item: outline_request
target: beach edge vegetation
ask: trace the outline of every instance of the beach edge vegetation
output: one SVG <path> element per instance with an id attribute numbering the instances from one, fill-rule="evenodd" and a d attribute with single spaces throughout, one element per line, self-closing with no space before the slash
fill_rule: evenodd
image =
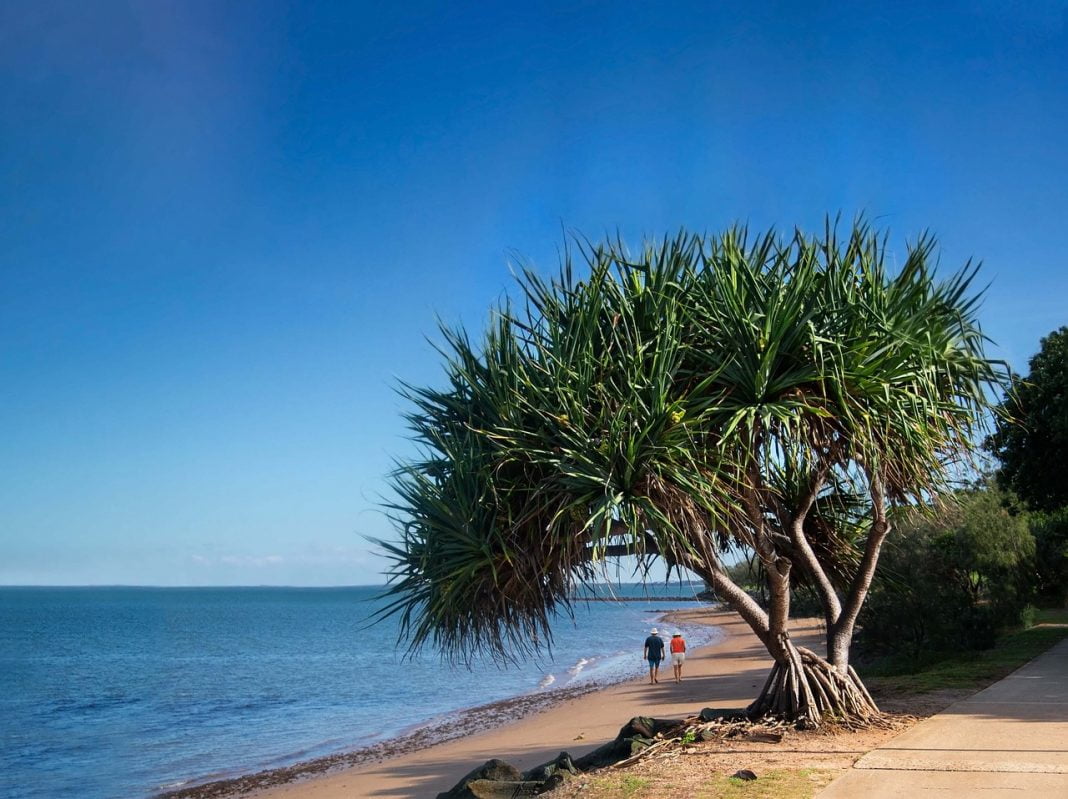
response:
<path id="1" fill-rule="evenodd" d="M 526 269 L 518 276 L 519 297 L 496 308 L 484 336 L 474 341 L 464 329 L 444 329 L 445 388 L 403 387 L 414 408 L 407 418 L 421 455 L 393 473 L 396 500 L 388 506 L 400 540 L 378 542 L 391 563 L 386 614 L 398 614 L 404 639 L 414 648 L 428 643 L 453 656 L 466 657 L 477 647 L 509 658 L 552 644 L 552 617 L 569 611 L 577 589 L 602 577 L 606 559 L 633 555 L 643 575 L 656 557 L 699 575 L 749 624 L 775 662 L 749 713 L 787 717 L 806 727 L 830 717 L 857 724 L 879 717 L 879 710 L 849 662 L 853 635 L 897 507 L 926 507 L 968 470 L 991 407 L 990 396 L 1006 382 L 1004 366 L 988 358 L 976 315 L 981 295 L 971 287 L 978 268 L 969 263 L 943 280 L 935 274 L 936 241 L 924 233 L 891 270 L 886 236 L 860 218 L 843 237 L 830 219 L 821 234 L 754 235 L 739 227 L 717 235 L 678 234 L 630 253 L 621 241 L 574 241 L 565 248 L 559 273 L 549 281 Z M 803 585 L 818 597 L 826 624 L 826 654 L 795 645 L 787 630 L 792 592 Z M 724 560 L 736 549 L 754 553 L 765 579 L 769 598 L 764 608 L 730 577 Z"/>

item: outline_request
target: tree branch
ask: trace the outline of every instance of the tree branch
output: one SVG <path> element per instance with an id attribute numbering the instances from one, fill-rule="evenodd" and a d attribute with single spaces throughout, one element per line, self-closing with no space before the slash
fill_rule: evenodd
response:
<path id="1" fill-rule="evenodd" d="M 891 528 L 887 517 L 885 496 L 880 478 L 868 472 L 868 476 L 873 506 L 873 526 L 868 536 L 862 561 L 854 577 L 846 602 L 834 627 L 835 634 L 843 637 L 852 635 L 852 630 L 864 601 L 874 575 L 882 545 Z"/>
<path id="2" fill-rule="evenodd" d="M 768 647 L 771 640 L 768 615 L 750 595 L 731 579 L 718 560 L 713 544 L 702 539 L 701 551 L 663 552 L 660 547 L 654 534 L 647 530 L 636 534 L 620 520 L 614 520 L 611 526 L 610 535 L 615 536 L 633 535 L 634 539 L 621 544 L 606 545 L 597 550 L 602 557 L 620 557 L 638 555 L 655 555 L 685 567 L 700 577 L 746 622 L 761 641 Z M 586 549 L 587 558 L 592 561 L 594 548 L 590 546 Z M 640 548 L 635 540 L 640 536 L 642 540 Z"/>
<path id="3" fill-rule="evenodd" d="M 700 577 L 746 622 L 761 641 L 768 647 L 770 641 L 768 616 L 756 601 L 730 577 L 719 562 L 712 547 L 702 547 L 703 552 L 665 553 L 661 550 L 654 535 L 647 530 L 639 534 L 644 538 L 640 550 L 634 541 L 602 547 L 598 552 L 604 557 L 620 557 L 638 555 L 655 555 L 676 562 Z M 632 532 L 621 522 L 617 521 L 612 524 L 611 535 L 622 535 Z M 593 547 L 587 547 L 587 558 L 592 560 Z"/>
<path id="4" fill-rule="evenodd" d="M 752 459 L 748 470 L 750 483 L 747 490 L 742 490 L 742 498 L 748 520 L 753 529 L 751 537 L 753 549 L 767 570 L 776 568 L 777 557 L 766 530 L 767 523 L 757 498 L 763 492 L 762 481 L 758 464 Z"/>
<path id="5" fill-rule="evenodd" d="M 769 646 L 770 638 L 770 629 L 768 616 L 754 599 L 731 579 L 718 561 L 698 562 L 693 559 L 686 559 L 683 565 L 703 579 L 712 589 L 719 596 L 746 622 L 765 646 Z"/>
<path id="6" fill-rule="evenodd" d="M 632 536 L 631 540 L 626 543 L 605 545 L 600 547 L 588 546 L 586 550 L 587 560 L 593 560 L 593 552 L 597 551 L 602 557 L 617 557 L 651 555 L 664 556 L 654 535 L 646 530 L 635 534 L 623 521 L 613 519 L 609 533 L 610 537 Z M 637 544 L 640 539 L 641 545 Z"/>
<path id="7" fill-rule="evenodd" d="M 828 626 L 836 623 L 842 612 L 841 602 L 830 580 L 815 554 L 804 532 L 804 522 L 826 480 L 829 468 L 826 464 L 819 467 L 813 475 L 807 492 L 801 499 L 800 505 L 789 524 L 790 537 L 796 553 L 799 557 L 804 568 L 816 583 L 816 587 L 820 594 L 827 614 Z"/>

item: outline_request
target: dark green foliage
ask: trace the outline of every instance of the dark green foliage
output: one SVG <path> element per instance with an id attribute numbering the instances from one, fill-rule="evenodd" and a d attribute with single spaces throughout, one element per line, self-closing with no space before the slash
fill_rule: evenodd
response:
<path id="1" fill-rule="evenodd" d="M 859 619 L 858 648 L 866 656 L 895 652 L 913 660 L 929 649 L 941 651 L 955 647 L 979 648 L 993 640 L 993 626 L 973 604 L 969 593 L 946 575 L 954 571 L 941 560 L 936 534 L 932 530 L 920 528 L 899 533 L 883 550 L 880 572 L 873 583 L 868 599 Z"/>
<path id="2" fill-rule="evenodd" d="M 860 620 L 859 641 L 865 653 L 896 652 L 915 659 L 928 650 L 981 649 L 992 645 L 999 630 L 1019 624 L 1033 586 L 1035 543 L 1025 516 L 1013 507 L 1011 497 L 991 487 L 959 493 L 939 510 L 905 512 L 897 522 L 898 534 L 884 549 L 882 565 Z"/>
<path id="3" fill-rule="evenodd" d="M 1039 353 L 1029 361 L 1030 374 L 1025 378 L 1014 377 L 1012 388 L 1000 407 L 1003 412 L 996 431 L 987 444 L 1001 462 L 999 481 L 1012 488 L 1035 512 L 1029 518 L 1036 545 L 1035 572 L 1035 592 L 1037 601 L 1050 604 L 1063 604 L 1068 598 L 1068 431 L 1068 327 L 1062 327 L 1042 339 Z"/>
<path id="4" fill-rule="evenodd" d="M 1001 405 L 1003 416 L 998 422 L 997 430 L 989 441 L 989 446 L 1001 462 L 1000 479 L 1033 508 L 1044 511 L 1054 511 L 1068 505 L 1068 466 L 1065 459 L 1068 452 L 1068 327 L 1063 327 L 1042 339 L 1040 350 L 1029 362 L 1030 374 L 1024 379 L 1014 378 L 1012 389 Z"/>
<path id="5" fill-rule="evenodd" d="M 1030 527 L 1036 543 L 1036 600 L 1044 604 L 1063 606 L 1068 599 L 1068 506 L 1058 510 L 1046 513 L 1037 512 L 1030 515 Z"/>
<path id="6" fill-rule="evenodd" d="M 999 637 L 993 648 L 982 651 L 967 650 L 943 651 L 931 651 L 918 658 L 891 654 L 868 663 L 858 665 L 858 669 L 871 689 L 883 695 L 899 695 L 903 693 L 919 693 L 949 689 L 977 691 L 1006 676 L 1068 636 L 1068 628 L 1061 626 L 1045 626 L 1013 630 Z"/>
<path id="7" fill-rule="evenodd" d="M 578 270 L 567 251 L 558 277 L 548 281 L 529 271 L 521 276 L 518 301 L 499 308 L 486 334 L 474 343 L 462 330 L 445 332 L 446 386 L 403 391 L 414 407 L 408 419 L 423 456 L 396 471 L 392 511 L 402 540 L 381 544 L 392 562 L 389 612 L 400 615 L 402 633 L 414 647 L 429 642 L 450 654 L 469 655 L 472 642 L 505 657 L 549 643 L 551 617 L 568 609 L 578 586 L 597 579 L 596 565 L 610 555 L 635 554 L 643 565 L 653 555 L 706 572 L 729 546 L 759 550 L 766 564 L 798 556 L 783 527 L 814 478 L 822 491 L 803 531 L 831 581 L 844 582 L 856 562 L 855 553 L 872 528 L 872 494 L 891 502 L 909 502 L 940 490 L 957 464 L 967 459 L 987 407 L 987 386 L 998 378 L 996 365 L 984 357 L 970 266 L 943 280 L 935 276 L 932 238 L 921 237 L 890 272 L 884 237 L 861 221 L 842 239 L 829 221 L 822 236 L 751 236 L 741 228 L 713 236 L 682 234 L 630 253 L 621 242 L 577 246 Z"/>

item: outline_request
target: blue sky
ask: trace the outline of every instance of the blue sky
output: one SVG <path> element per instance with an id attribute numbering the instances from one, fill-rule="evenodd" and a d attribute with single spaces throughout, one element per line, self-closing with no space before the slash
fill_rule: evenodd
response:
<path id="1" fill-rule="evenodd" d="M 438 380 L 438 359 L 428 343 L 438 318 L 477 329 L 511 283 L 508 264 L 517 255 L 552 270 L 564 228 L 595 236 L 618 229 L 631 241 L 684 227 L 714 231 L 732 223 L 816 227 L 826 212 L 865 213 L 890 231 L 897 249 L 925 227 L 938 233 L 947 270 L 975 256 L 991 285 L 981 318 L 1000 355 L 1022 370 L 1043 335 L 1068 322 L 1068 274 L 1063 241 L 1068 209 L 1068 24 L 1064 2 L 865 3 L 570 3 L 566 4 L 103 2 L 7 3 L 0 13 L 0 584 L 351 584 L 381 582 L 381 566 L 361 536 L 390 534 L 377 505 L 392 458 L 408 452 L 395 382 Z"/>

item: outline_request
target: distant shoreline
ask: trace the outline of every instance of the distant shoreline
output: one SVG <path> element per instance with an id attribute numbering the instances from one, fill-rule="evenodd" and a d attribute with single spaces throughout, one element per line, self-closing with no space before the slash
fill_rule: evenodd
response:
<path id="1" fill-rule="evenodd" d="M 285 784 L 330 772 L 377 763 L 459 739 L 468 735 L 519 721 L 554 706 L 632 679 L 624 678 L 616 682 L 589 683 L 576 687 L 542 690 L 468 708 L 414 725 L 414 729 L 354 750 L 318 757 L 281 767 L 265 769 L 254 773 L 218 779 L 168 790 L 155 794 L 153 799 L 221 799 L 240 796 L 248 792 Z"/>
<path id="2" fill-rule="evenodd" d="M 222 778 L 164 790 L 153 795 L 153 799 L 231 799 L 325 776 L 347 770 L 370 766 L 516 723 L 582 697 L 633 682 L 635 677 L 624 677 L 614 680 L 595 681 L 577 686 L 540 690 L 464 709 L 412 725 L 407 732 L 351 750 L 301 761 L 290 765 Z M 664 609 L 657 622 L 663 624 L 676 620 L 724 629 L 718 619 L 697 616 L 699 611 L 706 611 L 709 616 L 718 612 L 718 606 L 706 604 L 699 608 Z M 693 597 L 642 597 L 638 598 L 598 597 L 589 601 L 679 601 L 691 603 L 702 602 Z M 717 641 L 709 646 L 719 646 L 724 641 Z"/>
<path id="3" fill-rule="evenodd" d="M 771 663 L 765 648 L 736 613 L 702 605 L 666 613 L 655 622 L 660 625 L 699 624 L 717 628 L 719 640 L 706 646 L 695 647 L 688 654 L 682 684 L 677 684 L 661 675 L 661 685 L 649 685 L 647 676 L 641 676 L 547 706 L 521 719 L 491 727 L 478 728 L 455 739 L 374 763 L 324 772 L 270 785 L 213 794 L 191 795 L 185 799 L 348 799 L 374 796 L 383 799 L 428 799 L 452 788 L 462 776 L 491 758 L 501 758 L 522 771 L 551 760 L 563 750 L 578 758 L 614 738 L 629 718 L 641 715 L 680 719 L 697 713 L 702 707 L 742 708 L 756 695 Z M 797 639 L 805 643 L 817 640 L 813 624 L 796 629 Z"/>

